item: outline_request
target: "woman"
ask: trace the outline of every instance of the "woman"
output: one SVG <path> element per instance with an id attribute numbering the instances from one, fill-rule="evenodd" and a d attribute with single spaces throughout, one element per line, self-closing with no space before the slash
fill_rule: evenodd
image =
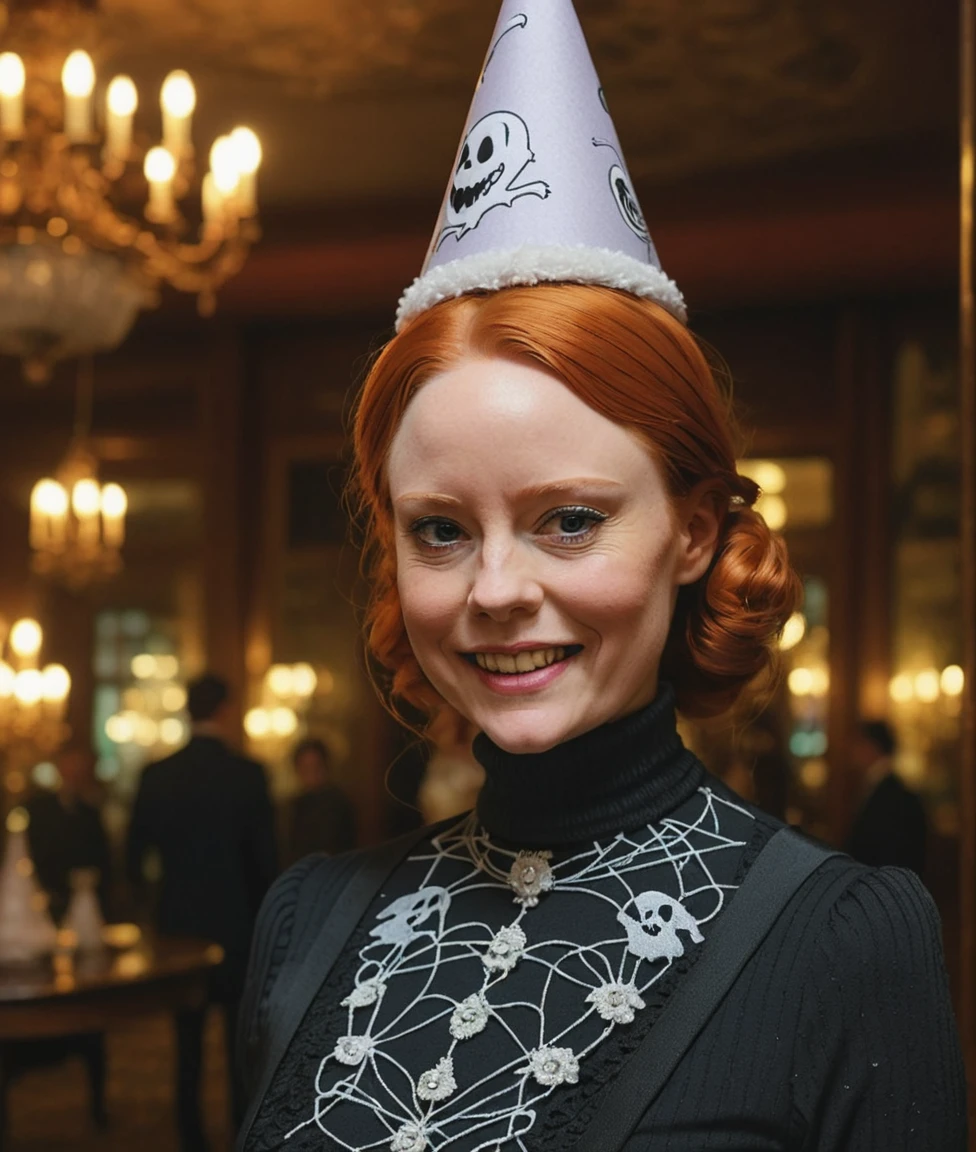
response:
<path id="1" fill-rule="evenodd" d="M 368 646 L 390 675 L 389 696 L 433 718 L 451 711 L 478 730 L 473 749 L 487 776 L 474 812 L 377 851 L 301 863 L 280 879 L 261 913 L 242 1025 L 252 1104 L 238 1148 L 484 1152 L 560 1149 L 779 1152 L 961 1152 L 965 1145 L 963 1079 L 932 902 L 914 876 L 821 854 L 785 895 L 772 858 L 791 873 L 813 850 L 711 777 L 675 734 L 675 707 L 692 716 L 719 714 L 772 671 L 776 637 L 799 597 L 782 542 L 753 510 L 757 486 L 737 473 L 729 409 L 647 241 L 644 264 L 619 247 L 515 246 L 498 231 L 523 218 L 537 244 L 549 197 L 539 190 L 493 203 L 482 219 L 469 211 L 510 177 L 466 173 L 495 163 L 483 124 L 497 115 L 496 150 L 517 137 L 515 102 L 491 90 L 509 48 L 525 43 L 540 17 L 545 63 L 580 46 L 565 0 L 537 0 L 526 13 L 504 6 L 424 276 L 404 302 L 399 333 L 378 357 L 363 388 L 354 427 L 358 486 L 368 516 L 372 582 Z M 605 221 L 609 238 L 644 224 L 618 158 L 592 185 L 617 196 Z M 535 131 L 529 165 L 565 157 Z M 579 158 L 598 157 L 595 131 L 577 141 Z M 606 114 L 590 78 L 583 87 L 595 118 Z M 505 189 L 535 187 L 521 168 Z"/>

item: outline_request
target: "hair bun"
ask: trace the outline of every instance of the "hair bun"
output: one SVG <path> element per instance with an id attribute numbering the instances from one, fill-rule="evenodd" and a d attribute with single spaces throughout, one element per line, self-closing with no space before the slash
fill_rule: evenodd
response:
<path id="1" fill-rule="evenodd" d="M 690 716 L 713 716 L 731 707 L 749 682 L 770 678 L 776 671 L 778 655 L 776 641 L 790 615 L 797 609 L 802 597 L 802 584 L 790 564 L 783 536 L 771 531 L 760 514 L 749 508 L 733 507 L 726 517 L 722 539 L 708 573 L 696 584 L 681 590 L 660 674 L 674 685 L 678 707 Z"/>

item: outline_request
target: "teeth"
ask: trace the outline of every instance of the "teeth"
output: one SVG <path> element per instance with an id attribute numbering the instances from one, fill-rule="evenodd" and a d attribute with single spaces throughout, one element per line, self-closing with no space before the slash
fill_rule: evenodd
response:
<path id="1" fill-rule="evenodd" d="M 543 649 L 522 651 L 514 655 L 503 653 L 476 653 L 475 658 L 479 667 L 489 672 L 507 674 L 526 673 L 548 666 L 565 658 L 565 650 L 562 646 Z"/>

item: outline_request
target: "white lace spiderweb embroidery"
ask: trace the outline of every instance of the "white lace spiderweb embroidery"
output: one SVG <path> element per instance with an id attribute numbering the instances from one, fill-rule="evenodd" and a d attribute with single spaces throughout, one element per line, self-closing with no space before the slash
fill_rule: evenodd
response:
<path id="1" fill-rule="evenodd" d="M 327 1134 L 335 1147 L 355 1152 L 385 1149 L 400 1152 L 523 1152 L 540 1103 L 559 1086 L 576 1084 L 589 1056 L 616 1028 L 629 1025 L 646 1006 L 648 993 L 693 944 L 701 942 L 735 886 L 715 878 L 731 875 L 751 832 L 751 815 L 705 788 L 670 818 L 563 857 L 506 851 L 493 844 L 471 816 L 461 820 L 402 866 L 401 894 L 384 906 L 360 951 L 355 983 L 343 1000 L 347 1028 L 318 1065 L 311 1113 L 287 1138 L 312 1130 Z"/>

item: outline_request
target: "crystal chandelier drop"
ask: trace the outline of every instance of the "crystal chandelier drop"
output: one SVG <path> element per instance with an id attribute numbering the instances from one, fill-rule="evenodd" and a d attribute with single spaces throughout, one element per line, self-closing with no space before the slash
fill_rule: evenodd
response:
<path id="1" fill-rule="evenodd" d="M 98 461 L 89 446 L 88 435 L 90 428 L 93 387 L 93 371 L 90 357 L 80 363 L 74 438 L 66 456 L 53 477 L 44 477 L 33 486 L 30 503 L 30 541 L 33 571 L 43 577 L 57 581 L 74 591 L 116 575 L 122 568 L 121 549 L 124 540 L 128 500 L 124 489 L 117 483 L 100 484 L 98 480 Z"/>
<path id="2" fill-rule="evenodd" d="M 256 175 L 261 161 L 261 146 L 253 131 L 242 126 L 217 139 L 209 153 L 209 168 L 191 197 L 198 169 L 190 129 L 197 96 L 189 75 L 177 70 L 166 76 L 160 91 L 161 141 L 136 126 L 139 97 L 133 80 L 118 75 L 101 91 L 93 60 L 103 55 L 92 0 L 9 0 L 0 10 L 8 18 L 2 44 L 10 49 L 0 54 L 0 353 L 21 357 L 28 380 L 45 382 L 56 360 L 115 348 L 128 334 L 140 309 L 156 306 L 161 284 L 196 295 L 202 315 L 213 312 L 217 288 L 240 269 L 257 237 Z"/>

